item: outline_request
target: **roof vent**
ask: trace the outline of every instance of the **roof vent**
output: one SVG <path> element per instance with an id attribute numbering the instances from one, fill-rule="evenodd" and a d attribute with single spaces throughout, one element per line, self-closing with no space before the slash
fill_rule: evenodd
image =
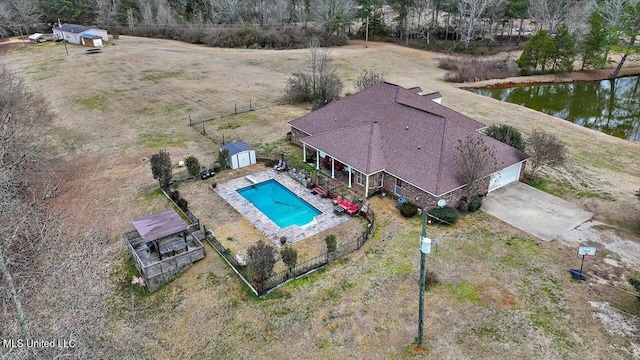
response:
<path id="1" fill-rule="evenodd" d="M 409 127 L 407 126 L 406 125 L 405 130 L 408 130 Z"/>
<path id="2" fill-rule="evenodd" d="M 419 145 L 418 147 L 419 151 L 421 149 L 421 145 Z"/>

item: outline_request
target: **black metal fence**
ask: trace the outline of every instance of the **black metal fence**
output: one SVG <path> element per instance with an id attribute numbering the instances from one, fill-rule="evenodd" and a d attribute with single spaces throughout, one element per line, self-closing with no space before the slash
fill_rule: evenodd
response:
<path id="1" fill-rule="evenodd" d="M 350 242 L 340 244 L 333 253 L 325 253 L 319 256 L 305 261 L 298 264 L 294 267 L 278 273 L 274 274 L 265 280 L 261 281 L 257 281 L 249 279 L 247 268 L 239 264 L 230 251 L 221 244 L 212 234 L 208 233 L 206 238 L 210 245 L 217 251 L 239 276 L 250 288 L 257 296 L 264 296 L 272 290 L 292 279 L 298 278 L 325 266 L 332 261 L 357 250 L 361 248 L 373 234 L 375 230 L 375 216 L 371 209 L 367 209 L 362 215 L 368 222 L 366 229 L 354 240 Z"/>

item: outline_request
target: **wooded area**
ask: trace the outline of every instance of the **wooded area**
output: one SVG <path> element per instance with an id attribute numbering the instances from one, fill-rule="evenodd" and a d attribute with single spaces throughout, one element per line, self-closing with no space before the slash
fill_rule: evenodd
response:
<path id="1" fill-rule="evenodd" d="M 247 47 L 252 45 L 276 47 L 303 47 L 308 39 L 308 31 L 318 31 L 325 35 L 328 44 L 340 44 L 336 38 L 357 37 L 373 39 L 394 39 L 400 41 L 420 41 L 429 43 L 435 39 L 453 40 L 467 48 L 472 42 L 482 40 L 486 45 L 498 40 L 502 43 L 520 42 L 522 36 L 530 36 L 543 29 L 554 35 L 562 23 L 580 40 L 589 33 L 589 16 L 597 9 L 602 14 L 604 27 L 609 30 L 606 41 L 621 47 L 633 34 L 638 34 L 638 5 L 636 0 L 612 0 L 590 1 L 565 0 L 314 0 L 46 0 L 8 0 L 0 4 L 0 36 L 21 34 L 39 30 L 46 30 L 59 21 L 68 23 L 95 24 L 106 28 L 116 37 L 121 34 L 171 38 L 196 43 L 205 43 L 228 47 Z M 243 29 L 231 35 L 220 35 L 220 30 Z M 273 33 L 263 34 L 269 28 Z"/>

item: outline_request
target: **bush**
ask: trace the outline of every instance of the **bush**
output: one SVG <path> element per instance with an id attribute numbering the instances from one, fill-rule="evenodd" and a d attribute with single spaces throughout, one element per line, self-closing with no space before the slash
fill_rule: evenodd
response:
<path id="1" fill-rule="evenodd" d="M 471 198 L 471 201 L 467 201 L 467 198 L 465 198 L 461 199 L 460 203 L 459 208 L 466 211 L 470 213 L 474 212 L 480 209 L 482 205 L 482 197 L 476 195 Z"/>
<path id="2" fill-rule="evenodd" d="M 459 217 L 459 212 L 454 208 L 447 206 L 440 208 L 436 208 L 429 210 L 428 214 L 433 215 L 429 217 L 436 223 L 447 225 L 452 225 L 456 223 Z"/>
<path id="3" fill-rule="evenodd" d="M 417 214 L 418 207 L 414 204 L 407 202 L 402 205 L 399 210 L 403 217 L 407 218 L 411 218 Z"/>
<path id="4" fill-rule="evenodd" d="M 297 259 L 298 255 L 297 251 L 293 248 L 289 246 L 288 246 L 286 247 L 285 247 L 280 250 L 280 254 L 283 262 L 287 267 L 289 269 L 290 269 L 294 268 L 297 264 Z"/>
<path id="5" fill-rule="evenodd" d="M 514 127 L 510 125 L 504 124 L 496 124 L 489 126 L 486 130 L 486 135 L 487 135 L 501 142 L 511 146 L 522 151 L 526 150 L 525 149 L 525 142 L 519 130 Z"/>
<path id="6" fill-rule="evenodd" d="M 489 60 L 461 58 L 444 58 L 439 60 L 439 67 L 448 71 L 445 75 L 444 80 L 450 82 L 468 82 L 485 80 L 490 79 L 501 79 L 518 75 L 517 67 L 513 61 L 501 60 Z"/>
<path id="7" fill-rule="evenodd" d="M 640 293 L 640 279 L 636 278 L 629 278 L 629 282 L 636 290 L 636 291 Z M 637 295 L 638 300 L 640 300 L 640 295 Z"/>
<path id="8" fill-rule="evenodd" d="M 199 160 L 195 157 L 194 156 L 190 156 L 185 159 L 185 164 L 187 168 L 188 172 L 191 176 L 195 177 L 199 174 L 201 165 L 200 164 Z"/>
<path id="9" fill-rule="evenodd" d="M 332 254 L 337 250 L 337 241 L 335 235 L 331 234 L 332 235 L 328 235 L 325 239 L 327 251 L 327 253 Z"/>

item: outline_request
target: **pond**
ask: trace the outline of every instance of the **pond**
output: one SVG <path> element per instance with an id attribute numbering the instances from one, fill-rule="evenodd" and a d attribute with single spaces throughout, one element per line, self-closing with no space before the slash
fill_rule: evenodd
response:
<path id="1" fill-rule="evenodd" d="M 613 136 L 633 141 L 640 141 L 640 76 L 633 76 L 611 80 L 566 83 L 559 83 L 501 88 L 472 89 L 473 93 L 525 106 L 572 122 L 579 125 L 606 133 Z"/>

